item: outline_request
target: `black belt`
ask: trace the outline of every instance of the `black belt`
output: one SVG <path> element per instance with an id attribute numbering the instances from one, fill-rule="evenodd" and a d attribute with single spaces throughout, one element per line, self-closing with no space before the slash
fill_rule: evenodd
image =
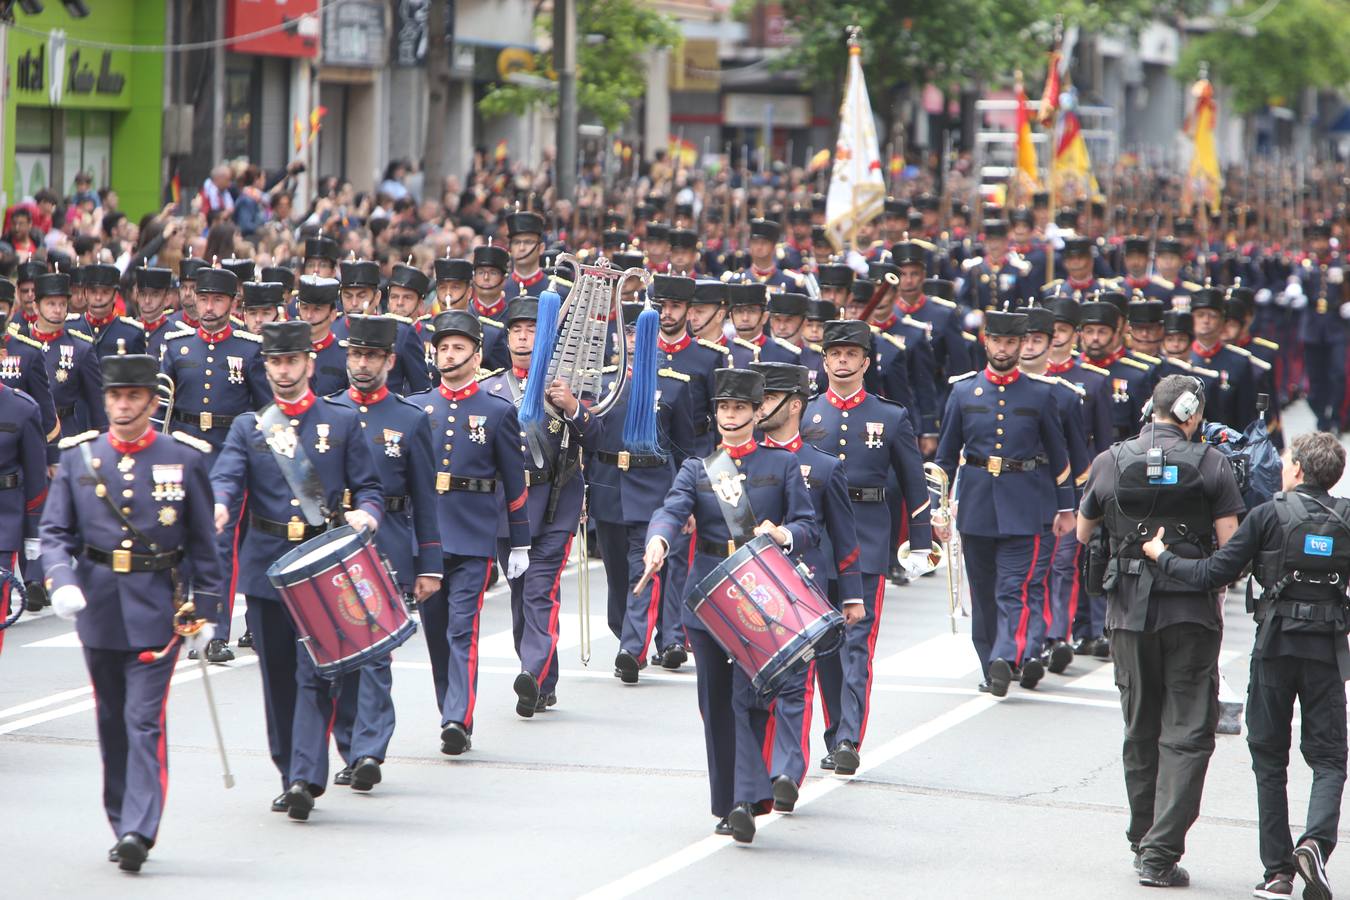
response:
<path id="1" fill-rule="evenodd" d="M 525 471 L 525 479 L 527 487 L 545 484 L 549 483 L 552 479 L 552 475 L 551 471 L 544 469 L 539 469 L 527 468 Z"/>
<path id="2" fill-rule="evenodd" d="M 175 421 L 193 426 L 204 432 L 217 428 L 227 428 L 237 416 L 219 414 L 208 411 L 196 412 L 186 412 L 174 408 L 171 418 Z"/>
<path id="3" fill-rule="evenodd" d="M 722 542 L 718 542 L 699 539 L 697 543 L 697 548 L 698 552 L 715 557 L 724 558 L 729 557 L 737 548 L 732 541 Z"/>
<path id="4" fill-rule="evenodd" d="M 328 524 L 310 525 L 297 517 L 288 522 L 276 522 L 254 514 L 250 514 L 250 527 L 255 528 L 263 533 L 284 538 L 292 542 L 300 542 L 317 536 L 325 532 L 328 528 Z"/>
<path id="5" fill-rule="evenodd" d="M 399 496 L 386 496 L 384 499 L 384 507 L 387 512 L 401 512 L 407 509 L 410 502 L 410 497 L 406 495 Z M 350 490 L 345 490 L 343 496 L 343 508 L 347 510 L 352 510 L 351 494 Z"/>
<path id="6" fill-rule="evenodd" d="M 850 500 L 854 502 L 883 502 L 885 499 L 885 489 L 882 487 L 849 487 L 848 492 Z"/>
<path id="7" fill-rule="evenodd" d="M 444 493 L 448 491 L 466 491 L 480 493 L 494 493 L 497 484 L 496 479 L 462 477 L 443 472 L 438 472 L 436 478 L 436 489 L 438 493 Z"/>
<path id="8" fill-rule="evenodd" d="M 1022 460 L 1010 459 L 996 456 L 987 458 L 967 456 L 965 460 L 965 465 L 989 470 L 990 474 L 996 476 L 1004 472 L 1030 472 L 1035 470 L 1039 463 L 1037 459 Z"/>
<path id="9" fill-rule="evenodd" d="M 668 463 L 666 459 L 654 454 L 632 454 L 627 451 L 616 453 L 605 451 L 598 451 L 596 455 L 598 460 L 602 463 L 615 466 L 623 472 L 632 469 L 661 467 Z"/>
<path id="10" fill-rule="evenodd" d="M 76 406 L 72 404 L 73 405 L 58 407 L 54 410 L 58 418 L 66 418 L 73 417 L 76 411 Z"/>
<path id="11" fill-rule="evenodd" d="M 94 563 L 111 567 L 116 573 L 145 572 L 154 572 L 168 570 L 179 564 L 185 556 L 181 549 L 159 554 L 139 554 L 124 550 L 106 551 L 96 548 L 86 546 L 83 552 L 84 557 Z"/>
<path id="12" fill-rule="evenodd" d="M 19 473 L 15 472 L 6 475 L 0 476 L 0 490 L 6 490 L 18 487 L 20 483 L 20 478 Z"/>

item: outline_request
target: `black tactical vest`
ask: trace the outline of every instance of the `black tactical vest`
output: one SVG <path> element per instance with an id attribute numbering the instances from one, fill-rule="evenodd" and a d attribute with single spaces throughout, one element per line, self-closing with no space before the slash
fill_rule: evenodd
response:
<path id="1" fill-rule="evenodd" d="M 1254 568 L 1254 575 L 1264 588 L 1262 594 L 1252 610 L 1259 622 L 1274 614 L 1282 631 L 1308 633 L 1344 633 L 1347 629 L 1346 602 L 1346 581 L 1350 571 L 1350 502 L 1332 497 L 1326 506 L 1316 498 L 1297 492 L 1280 492 L 1273 497 L 1282 540 L 1279 549 L 1260 552 Z M 1263 629 L 1262 644 L 1266 641 L 1272 628 Z"/>

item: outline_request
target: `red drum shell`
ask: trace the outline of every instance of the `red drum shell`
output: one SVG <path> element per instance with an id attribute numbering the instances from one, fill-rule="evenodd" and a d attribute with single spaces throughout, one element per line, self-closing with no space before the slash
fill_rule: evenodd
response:
<path id="1" fill-rule="evenodd" d="M 746 543 L 709 574 L 695 588 L 686 601 L 689 608 L 728 655 L 743 669 L 762 697 L 771 696 L 795 669 L 815 658 L 834 654 L 843 644 L 844 619 L 809 577 L 805 576 L 770 538 L 763 534 Z"/>
<path id="2" fill-rule="evenodd" d="M 402 645 L 416 630 L 402 596 L 369 532 L 356 530 L 344 525 L 303 543 L 273 564 L 267 573 L 319 674 L 327 679 L 337 677 Z"/>

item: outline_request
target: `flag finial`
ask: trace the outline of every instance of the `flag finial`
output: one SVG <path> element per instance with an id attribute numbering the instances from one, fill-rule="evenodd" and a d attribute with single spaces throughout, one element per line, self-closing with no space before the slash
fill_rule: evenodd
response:
<path id="1" fill-rule="evenodd" d="M 850 55 L 858 55 L 861 51 L 860 37 L 861 29 L 859 25 L 855 24 L 847 27 L 848 40 L 847 42 L 849 49 Z"/>

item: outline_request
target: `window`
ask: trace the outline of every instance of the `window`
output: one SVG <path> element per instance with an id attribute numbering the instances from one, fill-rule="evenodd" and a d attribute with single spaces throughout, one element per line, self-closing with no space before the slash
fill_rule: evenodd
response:
<path id="1" fill-rule="evenodd" d="M 53 169 L 52 163 L 54 111 L 49 108 L 20 107 L 16 111 L 15 134 L 15 199 L 31 197 L 35 192 L 49 185 Z"/>

